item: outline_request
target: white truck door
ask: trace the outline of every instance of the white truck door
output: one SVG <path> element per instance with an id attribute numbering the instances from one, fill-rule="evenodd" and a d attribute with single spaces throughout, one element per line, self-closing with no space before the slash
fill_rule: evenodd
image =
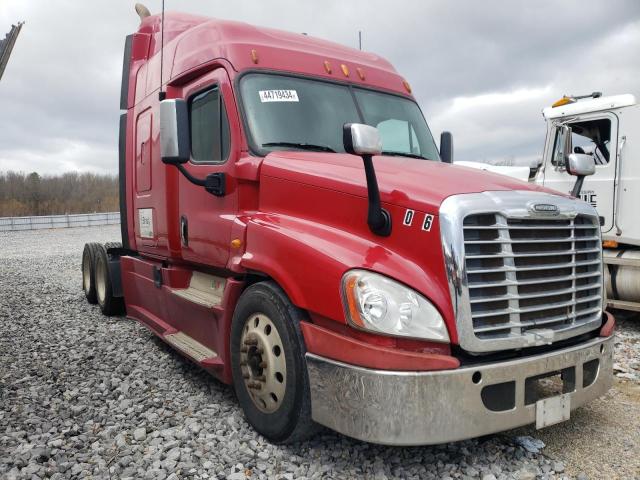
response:
<path id="1" fill-rule="evenodd" d="M 544 186 L 564 193 L 570 193 L 575 182 L 575 178 L 567 173 L 565 166 L 565 159 L 560 155 L 562 142 L 560 130 L 554 127 L 562 122 L 572 128 L 572 148 L 574 153 L 587 153 L 594 157 L 596 165 L 596 173 L 585 179 L 581 194 L 582 199 L 593 205 L 597 210 L 603 221 L 602 232 L 606 233 L 613 228 L 614 218 L 614 192 L 617 158 L 618 117 L 610 112 L 597 112 L 564 119 L 553 120 L 548 133 L 548 142 L 545 151 L 545 165 L 542 179 Z"/>

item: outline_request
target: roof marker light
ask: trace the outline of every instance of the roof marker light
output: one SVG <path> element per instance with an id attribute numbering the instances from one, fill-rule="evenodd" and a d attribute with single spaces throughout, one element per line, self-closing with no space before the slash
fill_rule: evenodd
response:
<path id="1" fill-rule="evenodd" d="M 553 108 L 565 105 L 572 103 L 575 103 L 575 99 L 571 97 L 563 96 L 563 97 L 552 104 L 552 108 Z"/>
<path id="2" fill-rule="evenodd" d="M 403 84 L 405 88 L 408 93 L 411 93 L 412 91 L 410 84 L 405 80 L 403 80 Z"/>
<path id="3" fill-rule="evenodd" d="M 346 77 L 349 77 L 349 71 L 348 67 L 344 64 L 341 64 L 341 68 L 343 73 Z"/>
<path id="4" fill-rule="evenodd" d="M 258 62 L 258 54 L 256 50 L 254 49 L 252 49 L 250 53 L 251 57 L 252 60 L 254 64 L 257 64 Z"/>
<path id="5" fill-rule="evenodd" d="M 356 68 L 356 70 L 360 79 L 364 81 L 365 79 L 365 75 L 362 69 L 360 68 Z"/>
<path id="6" fill-rule="evenodd" d="M 327 61 L 325 59 L 324 63 L 324 67 L 327 73 L 331 74 L 332 72 L 331 64 Z"/>

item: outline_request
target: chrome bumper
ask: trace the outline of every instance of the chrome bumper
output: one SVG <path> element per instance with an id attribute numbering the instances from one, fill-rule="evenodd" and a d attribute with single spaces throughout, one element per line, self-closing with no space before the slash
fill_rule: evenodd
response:
<path id="1" fill-rule="evenodd" d="M 310 383 L 313 420 L 348 436 L 369 442 L 392 445 L 418 445 L 435 444 L 471 438 L 506 430 L 536 422 L 536 403 L 526 404 L 525 397 L 526 379 L 562 370 L 573 372 L 567 392 L 572 410 L 604 394 L 612 385 L 613 341 L 612 337 L 594 339 L 580 345 L 541 355 L 453 370 L 430 372 L 405 372 L 372 370 L 331 360 L 311 354 L 306 355 Z M 513 407 L 500 411 L 488 409 L 481 395 L 484 388 L 509 382 L 513 389 Z M 584 364 L 595 359 L 599 360 L 597 369 L 587 370 Z M 499 393 L 496 397 L 509 397 Z M 591 383 L 583 387 L 583 377 L 586 383 Z"/>

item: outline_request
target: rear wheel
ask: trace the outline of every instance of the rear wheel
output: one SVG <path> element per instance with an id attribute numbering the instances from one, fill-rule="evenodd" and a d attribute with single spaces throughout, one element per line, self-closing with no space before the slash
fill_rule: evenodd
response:
<path id="1" fill-rule="evenodd" d="M 304 440 L 314 434 L 319 428 L 311 419 L 311 408 L 308 377 L 306 368 L 304 343 L 299 327 L 300 320 L 304 318 L 303 313 L 291 303 L 284 292 L 274 282 L 263 282 L 250 286 L 240 297 L 233 317 L 231 336 L 231 355 L 233 382 L 239 402 L 249 423 L 260 433 L 273 442 L 284 443 Z"/>
<path id="2" fill-rule="evenodd" d="M 97 303 L 95 281 L 95 263 L 97 255 L 97 252 L 104 248 L 101 244 L 93 242 L 85 244 L 82 259 L 82 285 L 85 296 L 88 302 L 93 304 Z"/>
<path id="3" fill-rule="evenodd" d="M 95 289 L 97 302 L 103 314 L 108 316 L 119 315 L 125 311 L 123 298 L 113 296 L 113 289 L 109 267 L 109 261 L 106 249 L 103 247 L 97 252 L 95 264 Z"/>

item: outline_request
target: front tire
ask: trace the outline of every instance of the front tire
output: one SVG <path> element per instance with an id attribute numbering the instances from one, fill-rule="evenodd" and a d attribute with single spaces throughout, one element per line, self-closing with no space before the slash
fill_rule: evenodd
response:
<path id="1" fill-rule="evenodd" d="M 299 324 L 305 315 L 289 301 L 285 293 L 274 282 L 261 282 L 251 286 L 241 295 L 234 313 L 231 330 L 231 355 L 233 382 L 238 399 L 248 421 L 254 429 L 274 443 L 289 443 L 303 440 L 313 435 L 319 427 L 312 421 L 309 385 L 305 357 L 306 351 Z"/>

